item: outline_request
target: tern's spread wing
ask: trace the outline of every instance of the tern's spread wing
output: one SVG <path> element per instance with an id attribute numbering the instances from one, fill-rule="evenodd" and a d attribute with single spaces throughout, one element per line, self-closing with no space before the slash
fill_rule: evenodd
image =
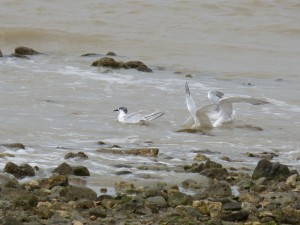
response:
<path id="1" fill-rule="evenodd" d="M 205 106 L 200 109 L 199 108 L 196 112 L 196 115 L 199 121 L 200 121 L 201 127 L 208 128 L 212 128 L 213 126 L 212 122 L 213 118 L 216 114 L 218 114 L 216 110 L 217 108 L 217 106 L 213 104 L 212 104 Z"/>
<path id="2" fill-rule="evenodd" d="M 231 103 L 248 103 L 253 105 L 257 105 L 268 104 L 269 102 L 263 100 L 251 98 L 241 97 L 228 97 L 230 98 L 226 98 L 220 101 L 227 101 Z"/>
<path id="3" fill-rule="evenodd" d="M 193 118 L 194 118 L 195 122 L 196 122 L 196 111 L 197 111 L 195 103 L 190 93 L 189 87 L 187 83 L 185 85 L 186 100 L 186 104 L 189 111 Z"/>

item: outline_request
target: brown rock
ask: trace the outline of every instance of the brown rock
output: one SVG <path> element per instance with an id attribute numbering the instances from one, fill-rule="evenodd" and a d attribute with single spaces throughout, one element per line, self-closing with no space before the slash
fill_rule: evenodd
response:
<path id="1" fill-rule="evenodd" d="M 106 54 L 108 56 L 117 56 L 117 54 L 111 51 Z"/>
<path id="2" fill-rule="evenodd" d="M 202 175 L 206 176 L 210 178 L 215 178 L 219 180 L 224 180 L 229 175 L 228 171 L 224 168 L 214 168 L 210 169 L 206 169 L 201 172 L 200 171 L 200 175 Z"/>
<path id="3" fill-rule="evenodd" d="M 270 160 L 263 159 L 259 161 L 252 175 L 252 179 L 257 179 L 263 177 L 265 177 L 270 180 L 274 179 L 275 180 L 284 180 L 291 175 L 289 169 L 286 165 L 281 164 L 277 162 L 274 163 L 269 161 Z"/>
<path id="4" fill-rule="evenodd" d="M 35 172 L 33 168 L 28 164 L 22 164 L 19 166 L 11 162 L 8 162 L 5 166 L 4 171 L 11 174 L 17 178 L 23 178 L 27 176 L 34 176 L 35 174 Z"/>
<path id="5" fill-rule="evenodd" d="M 0 49 L 0 57 L 3 57 L 2 51 Z"/>
<path id="6" fill-rule="evenodd" d="M 51 189 L 56 186 L 68 186 L 69 182 L 68 181 L 68 177 L 63 175 L 55 175 L 51 176 L 51 177 L 41 181 L 41 185 L 40 186 L 44 188 Z"/>
<path id="7" fill-rule="evenodd" d="M 104 57 L 102 58 L 97 60 L 92 63 L 92 66 L 101 67 L 99 66 L 106 67 L 107 67 L 115 69 L 121 69 L 119 68 L 128 69 L 136 69 L 139 71 L 148 72 L 152 72 L 152 70 L 146 66 L 143 62 L 139 61 L 127 61 L 129 62 L 116 61 L 115 59 L 108 57 Z"/>
<path id="8" fill-rule="evenodd" d="M 17 47 L 15 50 L 15 55 L 35 55 L 40 54 L 40 53 L 31 48 L 25 47 L 21 46 L 23 47 Z"/>
<path id="9" fill-rule="evenodd" d="M 70 152 L 66 154 L 64 158 L 66 159 L 73 158 L 79 158 L 86 159 L 89 157 L 83 152 L 78 152 L 77 154 L 72 152 Z"/>

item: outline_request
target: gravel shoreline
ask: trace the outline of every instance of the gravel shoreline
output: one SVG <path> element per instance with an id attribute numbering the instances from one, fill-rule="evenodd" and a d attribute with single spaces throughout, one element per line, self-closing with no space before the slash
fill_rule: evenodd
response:
<path id="1" fill-rule="evenodd" d="M 33 180 L 23 184 L 17 180 L 34 174 L 36 169 L 27 164 L 17 165 L 9 161 L 0 175 L 0 224 L 9 225 L 25 224 L 29 225 L 72 224 L 76 225 L 87 224 L 110 224 L 114 225 L 125 224 L 239 224 L 255 225 L 264 224 L 272 225 L 277 224 L 300 224 L 300 181 L 298 172 L 290 169 L 285 165 L 273 162 L 265 158 L 261 159 L 252 173 L 228 170 L 219 163 L 212 161 L 206 156 L 198 153 L 195 163 L 183 166 L 183 171 L 209 177 L 209 184 L 204 185 L 192 179 L 187 179 L 178 185 L 169 185 L 161 182 L 151 186 L 136 186 L 129 181 L 120 181 L 115 183 L 115 194 L 111 195 L 107 194 L 105 187 L 100 190 L 100 195 L 86 186 L 75 186 L 70 184 L 71 176 L 90 176 L 88 168 L 81 166 L 73 167 L 66 163 L 63 163 L 57 167 L 49 178 Z M 153 152 L 159 154 L 151 148 L 140 151 L 130 149 L 131 154 L 146 154 L 146 157 L 153 157 Z M 68 153 L 64 158 L 75 157 L 87 158 L 86 154 L 80 153 Z M 20 143 L 5 146 L 8 147 L 23 147 Z M 116 154 L 115 149 L 114 152 L 109 154 Z"/>

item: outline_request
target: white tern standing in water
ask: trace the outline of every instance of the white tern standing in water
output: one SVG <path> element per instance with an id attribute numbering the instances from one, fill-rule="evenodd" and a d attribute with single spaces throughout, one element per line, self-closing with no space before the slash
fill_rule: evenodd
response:
<path id="1" fill-rule="evenodd" d="M 143 115 L 139 113 L 134 113 L 128 114 L 128 111 L 126 107 L 120 107 L 117 109 L 113 111 L 119 111 L 118 120 L 120 123 L 129 124 L 148 124 L 152 121 L 160 117 L 164 114 L 164 112 L 158 111 L 156 111 L 150 114 L 144 115 Z"/>
<path id="2" fill-rule="evenodd" d="M 203 107 L 199 109 L 196 108 L 193 98 L 191 96 L 187 82 L 185 86 L 186 97 L 186 101 L 187 107 L 193 119 L 192 123 L 190 118 L 185 122 L 185 126 L 189 125 L 193 128 L 198 127 L 204 127 L 211 128 L 219 126 L 224 123 L 233 120 L 233 103 L 248 103 L 254 105 L 260 105 L 269 103 L 269 102 L 262 100 L 252 98 L 242 97 L 231 97 L 223 98 L 224 94 L 218 91 L 208 91 L 208 97 L 213 104 L 208 105 Z"/>

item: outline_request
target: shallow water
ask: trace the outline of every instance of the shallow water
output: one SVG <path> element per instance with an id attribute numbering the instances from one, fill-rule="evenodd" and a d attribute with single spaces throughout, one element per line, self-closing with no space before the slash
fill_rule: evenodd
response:
<path id="1" fill-rule="evenodd" d="M 187 178 L 186 174 L 179 174 L 172 172 L 142 171 L 135 168 L 140 164 L 174 166 L 192 163 L 196 150 L 208 149 L 219 153 L 207 156 L 227 166 L 254 168 L 259 159 L 244 157 L 245 152 L 259 153 L 265 151 L 276 151 L 280 156 L 274 159 L 299 170 L 299 143 L 298 136 L 300 129 L 299 70 L 300 40 L 298 1 L 250 1 L 243 3 L 220 1 L 212 3 L 208 1 L 156 1 L 151 3 L 144 1 L 99 1 L 91 0 L 82 2 L 60 1 L 24 1 L 0 1 L 0 48 L 6 57 L 0 59 L 1 124 L 0 129 L 0 143 L 21 142 L 27 146 L 26 150 L 11 150 L 1 147 L 0 151 L 14 154 L 15 158 L 0 158 L 0 169 L 9 161 L 19 164 L 25 162 L 41 168 L 38 176 L 47 176 L 50 171 L 64 160 L 64 155 L 70 151 L 83 151 L 89 156 L 88 160 L 67 160 L 70 164 L 86 165 L 93 175 L 87 179 L 88 185 L 95 188 L 112 185 L 116 180 L 127 179 L 138 182 L 163 181 L 178 183 Z M 207 135 L 180 133 L 174 131 L 180 129 L 188 114 L 185 104 L 184 84 L 187 80 L 196 103 L 200 106 L 207 104 L 206 94 L 208 90 L 217 89 L 229 96 L 248 96 L 266 99 L 272 104 L 258 106 L 235 104 L 236 118 L 233 124 L 214 129 Z M 132 70 L 108 70 L 89 66 L 97 57 L 79 57 L 83 53 L 93 52 L 104 54 L 109 51 L 117 52 L 119 60 L 141 60 L 153 69 L 154 73 L 145 73 Z M 117 114 L 112 111 L 119 106 L 126 106 L 132 112 L 142 110 L 149 113 L 158 109 L 164 111 L 165 115 L 148 126 L 121 125 L 117 121 Z M 122 156 L 102 154 L 95 151 L 102 147 L 96 144 L 100 140 L 112 145 L 117 144 L 124 148 L 152 146 L 161 149 L 157 159 L 135 156 Z M 29 46 L 48 55 L 31 56 L 28 60 L 7 57 L 19 45 Z M 132 175 L 118 177 L 115 172 L 122 169 L 113 166 L 117 164 L 130 164 Z M 236 127 L 247 125 L 262 127 L 262 131 Z M 228 156 L 237 162 L 229 163 L 221 160 L 221 156 Z M 204 179 L 194 174 L 190 174 L 191 178 Z M 147 175 L 153 179 L 143 179 Z M 190 73 L 193 78 L 185 77 Z"/>

